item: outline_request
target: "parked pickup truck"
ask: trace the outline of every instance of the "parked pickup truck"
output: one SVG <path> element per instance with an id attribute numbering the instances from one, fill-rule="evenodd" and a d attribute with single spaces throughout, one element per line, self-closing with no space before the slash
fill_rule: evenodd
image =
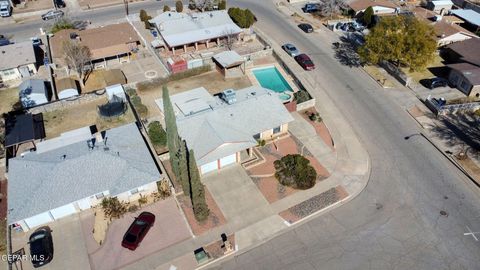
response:
<path id="1" fill-rule="evenodd" d="M 3 17 L 7 17 L 11 16 L 12 7 L 11 6 L 9 1 L 0 0 L 0 16 Z"/>

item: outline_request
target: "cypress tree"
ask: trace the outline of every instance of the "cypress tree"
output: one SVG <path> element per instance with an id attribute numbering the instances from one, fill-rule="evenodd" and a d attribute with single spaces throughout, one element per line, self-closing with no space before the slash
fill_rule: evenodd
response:
<path id="1" fill-rule="evenodd" d="M 187 150 L 186 143 L 183 139 L 180 146 L 180 148 L 177 154 L 178 166 L 179 173 L 178 178 L 182 186 L 183 191 L 185 196 L 189 197 L 191 196 L 190 191 L 191 189 L 189 175 L 189 170 L 187 160 Z"/>
<path id="2" fill-rule="evenodd" d="M 200 180 L 200 177 L 197 165 L 195 159 L 193 150 L 190 150 L 188 155 L 189 161 L 189 169 L 191 189 L 192 200 L 193 210 L 196 220 L 201 222 L 207 219 L 209 214 L 209 209 L 205 199 L 205 192 L 204 187 Z"/>
<path id="3" fill-rule="evenodd" d="M 163 98 L 164 113 L 166 126 L 167 138 L 167 145 L 169 150 L 170 160 L 172 167 L 174 173 L 177 178 L 179 177 L 179 166 L 178 153 L 180 150 L 180 137 L 179 137 L 176 123 L 176 119 L 172 104 L 170 98 L 168 89 L 165 85 L 162 92 Z"/>

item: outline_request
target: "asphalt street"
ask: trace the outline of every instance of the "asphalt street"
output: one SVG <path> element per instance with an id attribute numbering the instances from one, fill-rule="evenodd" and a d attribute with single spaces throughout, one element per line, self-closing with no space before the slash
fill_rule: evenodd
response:
<path id="1" fill-rule="evenodd" d="M 365 190 L 352 201 L 326 214 L 313 219 L 247 252 L 240 254 L 211 268 L 232 269 L 434 269 L 480 269 L 480 241 L 476 241 L 471 235 L 463 235 L 470 230 L 480 232 L 480 199 L 479 190 L 439 152 L 421 136 L 413 136 L 407 141 L 404 137 L 421 132 L 418 127 L 388 90 L 384 90 L 360 69 L 343 66 L 334 58 L 327 32 L 306 35 L 296 27 L 291 18 L 284 15 L 268 0 L 252 0 L 236 1 L 230 0 L 228 4 L 251 8 L 258 19 L 257 25 L 280 43 L 292 42 L 302 51 L 310 53 L 318 69 L 309 74 L 311 80 L 317 82 L 317 91 L 325 91 L 350 123 L 369 153 L 372 167 L 370 180 Z M 95 11 L 90 11 L 71 15 L 75 19 L 90 20 L 94 23 L 121 18 L 124 14 L 123 6 Z M 31 22 L 24 24 L 0 28 L 0 33 L 11 33 L 25 36 L 41 26 L 42 22 Z M 161 8 L 165 1 L 131 5 L 131 10 Z"/>

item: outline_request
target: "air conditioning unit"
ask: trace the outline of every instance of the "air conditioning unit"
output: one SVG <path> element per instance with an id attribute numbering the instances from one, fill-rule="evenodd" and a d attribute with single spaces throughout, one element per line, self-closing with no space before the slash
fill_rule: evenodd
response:
<path id="1" fill-rule="evenodd" d="M 236 103 L 237 99 L 236 98 L 236 94 L 234 90 L 232 89 L 227 89 L 222 92 L 222 99 L 229 104 L 233 104 Z"/>

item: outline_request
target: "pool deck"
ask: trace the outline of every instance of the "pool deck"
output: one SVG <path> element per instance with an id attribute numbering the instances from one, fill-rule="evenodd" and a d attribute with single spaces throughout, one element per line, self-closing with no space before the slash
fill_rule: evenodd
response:
<path id="1" fill-rule="evenodd" d="M 288 75 L 284 69 L 282 68 L 280 64 L 276 63 L 272 63 L 270 64 L 260 65 L 247 69 L 246 75 L 252 83 L 252 85 L 262 86 L 261 85 L 259 81 L 258 81 L 253 72 L 254 70 L 259 69 L 265 68 L 274 67 L 278 70 L 293 91 L 293 93 L 294 93 L 300 90 L 298 88 L 295 84 L 293 80 L 292 76 Z M 290 99 L 286 100 L 281 100 L 285 102 L 283 103 L 289 102 L 293 100 L 293 95 L 291 95 Z"/>

